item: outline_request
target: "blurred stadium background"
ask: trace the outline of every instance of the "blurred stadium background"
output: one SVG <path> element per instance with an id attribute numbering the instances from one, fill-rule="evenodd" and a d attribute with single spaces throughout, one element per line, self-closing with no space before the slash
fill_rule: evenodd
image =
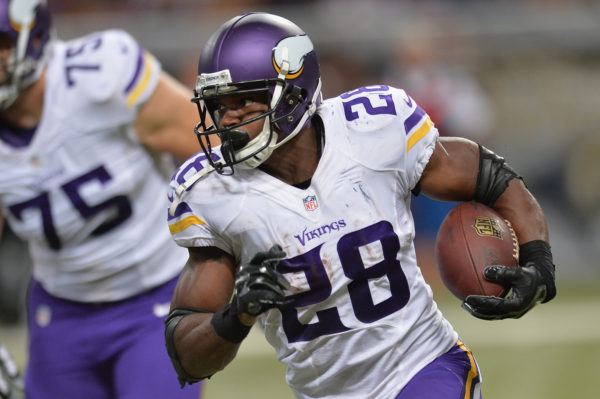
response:
<path id="1" fill-rule="evenodd" d="M 129 31 L 162 61 L 163 67 L 192 88 L 195 78 L 196 59 L 205 40 L 222 22 L 239 13 L 255 10 L 277 13 L 298 23 L 314 41 L 321 63 L 326 98 L 363 85 L 383 83 L 405 88 L 429 113 L 442 134 L 473 138 L 504 156 L 523 176 L 547 214 L 557 272 L 559 295 L 552 303 L 539 307 L 519 321 L 483 322 L 468 316 L 438 280 L 431 251 L 438 224 L 453 204 L 442 204 L 420 198 L 414 202 L 419 260 L 440 306 L 476 355 L 484 377 L 483 394 L 487 398 L 597 398 L 599 387 L 597 375 L 600 370 L 600 143 L 600 1 L 589 0 L 525 0 L 521 1 L 429 0 L 396 1 L 390 0 L 234 1 L 216 0 L 49 0 L 58 37 L 66 40 L 98 29 L 119 28 Z M 293 398 L 284 381 L 284 368 L 276 359 L 256 327 L 234 362 L 225 371 L 214 376 L 207 385 L 207 398 L 259 398 Z M 23 367 L 26 357 L 23 298 L 29 264 L 23 246 L 6 230 L 0 245 L 0 339 L 10 347 Z"/>

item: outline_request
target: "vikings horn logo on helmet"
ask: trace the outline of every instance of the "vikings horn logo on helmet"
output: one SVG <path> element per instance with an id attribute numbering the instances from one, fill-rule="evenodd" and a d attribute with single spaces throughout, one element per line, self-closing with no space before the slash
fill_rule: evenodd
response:
<path id="1" fill-rule="evenodd" d="M 298 36 L 288 37 L 280 41 L 274 49 L 273 52 L 273 64 L 277 72 L 280 73 L 283 60 L 283 49 L 287 47 L 288 51 L 289 73 L 284 77 L 287 79 L 295 79 L 302 73 L 304 65 L 304 57 L 314 49 L 312 42 L 306 35 Z"/>
<path id="2" fill-rule="evenodd" d="M 35 19 L 36 12 L 36 8 L 42 3 L 40 0 L 22 0 L 20 1 L 12 1 L 9 5 L 9 16 L 11 24 L 15 30 L 20 31 L 25 24 L 28 29 L 33 23 Z"/>

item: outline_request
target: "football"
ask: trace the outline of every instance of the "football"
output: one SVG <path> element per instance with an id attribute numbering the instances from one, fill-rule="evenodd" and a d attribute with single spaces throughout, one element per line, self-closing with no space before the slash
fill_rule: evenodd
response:
<path id="1" fill-rule="evenodd" d="M 492 265 L 514 266 L 518 265 L 518 241 L 511 224 L 491 208 L 476 202 L 462 202 L 450 211 L 442 222 L 438 231 L 435 243 L 435 258 L 441 279 L 447 288 L 458 298 L 463 300 L 470 294 L 502 297 L 507 294 L 507 288 L 499 284 L 487 281 L 483 276 L 483 272 L 486 267 Z"/>

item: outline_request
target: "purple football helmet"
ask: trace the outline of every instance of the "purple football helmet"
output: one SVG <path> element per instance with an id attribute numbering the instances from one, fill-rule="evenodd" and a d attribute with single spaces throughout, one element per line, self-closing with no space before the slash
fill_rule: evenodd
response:
<path id="1" fill-rule="evenodd" d="M 11 52 L 6 66 L 5 73 L 0 82 L 0 110 L 8 108 L 18 96 L 20 91 L 30 85 L 39 78 L 45 64 L 49 51 L 51 39 L 49 11 L 45 0 L 0 0 L 0 45 L 4 48 L 10 48 Z"/>
<path id="2" fill-rule="evenodd" d="M 273 150 L 293 137 L 309 123 L 321 101 L 321 84 L 319 66 L 312 42 L 303 30 L 289 20 L 267 13 L 248 13 L 233 18 L 225 23 L 209 38 L 200 55 L 198 67 L 198 77 L 192 101 L 198 104 L 201 120 L 194 132 L 199 135 L 200 143 L 209 161 L 218 173 L 223 173 L 223 167 L 227 167 L 233 173 L 233 166 L 244 168 L 255 168 L 267 159 Z M 263 93 L 268 106 L 268 111 L 247 121 L 228 127 L 220 126 L 217 100 L 225 96 L 245 94 L 254 95 Z M 263 129 L 259 135 L 250 141 L 248 135 L 237 128 L 260 119 L 264 119 Z M 216 133 L 221 141 L 222 161 L 214 162 L 209 140 L 202 140 Z"/>

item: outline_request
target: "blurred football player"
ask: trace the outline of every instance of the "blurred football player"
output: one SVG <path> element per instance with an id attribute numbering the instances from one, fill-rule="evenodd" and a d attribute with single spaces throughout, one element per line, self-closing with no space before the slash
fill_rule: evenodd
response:
<path id="1" fill-rule="evenodd" d="M 191 128 L 197 119 L 196 110 L 183 86 L 161 70 L 159 62 L 127 33 L 117 30 L 99 32 L 67 42 L 53 38 L 47 4 L 39 0 L 0 0 L 0 202 L 2 213 L 14 232 L 29 244 L 33 265 L 33 277 L 28 294 L 29 357 L 25 374 L 26 397 L 30 399 L 133 398 L 198 398 L 200 387 L 181 390 L 164 347 L 164 322 L 178 274 L 187 257 L 187 251 L 174 244 L 164 223 L 167 181 L 158 154 L 171 154 L 183 160 L 201 149 Z"/>
<path id="2" fill-rule="evenodd" d="M 481 319 L 519 318 L 539 301 L 549 301 L 555 295 L 554 272 L 545 218 L 536 200 L 501 157 L 467 139 L 441 138 L 427 114 L 402 90 L 384 85 L 363 87 L 322 102 L 319 67 L 312 41 L 297 25 L 283 18 L 265 13 L 248 13 L 229 20 L 210 37 L 200 55 L 195 92 L 201 118 L 197 134 L 202 138 L 218 135 L 222 146 L 203 145 L 203 151 L 182 165 L 171 181 L 169 228 L 176 242 L 189 249 L 189 258 L 176 287 L 165 331 L 167 349 L 182 384 L 197 382 L 223 369 L 233 358 L 254 323 L 259 320 L 280 361 L 287 365 L 287 381 L 297 398 L 480 398 L 480 375 L 473 356 L 438 309 L 416 263 L 413 220 L 409 208 L 411 190 L 439 199 L 458 201 L 475 200 L 492 206 L 512 222 L 521 244 L 521 267 L 508 269 L 500 265 L 488 268 L 486 278 L 511 285 L 512 291 L 508 298 L 469 297 L 462 306 Z"/>

